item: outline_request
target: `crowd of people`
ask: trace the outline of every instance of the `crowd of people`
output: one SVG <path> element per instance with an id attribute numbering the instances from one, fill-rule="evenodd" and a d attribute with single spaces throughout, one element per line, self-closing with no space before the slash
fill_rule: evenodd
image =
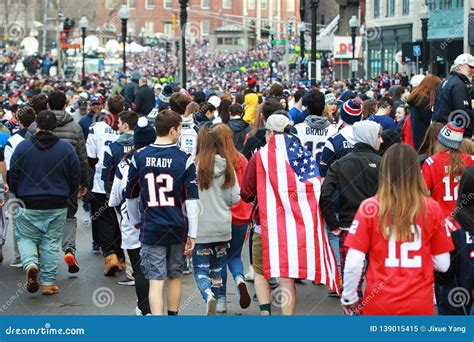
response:
<path id="1" fill-rule="evenodd" d="M 240 307 L 245 310 L 253 302 L 247 284 L 253 281 L 261 315 L 272 315 L 272 288 L 281 287 L 290 298 L 281 305 L 283 315 L 295 315 L 298 299 L 295 282 L 307 280 L 328 286 L 328 296 L 339 296 L 345 314 L 384 315 L 426 315 L 439 314 L 471 315 L 474 278 L 473 213 L 474 155 L 471 83 L 474 72 L 474 57 L 466 53 L 457 57 L 448 78 L 443 80 L 434 75 L 382 75 L 380 79 L 355 83 L 325 80 L 314 87 L 270 81 L 267 76 L 241 70 L 238 75 L 196 75 L 187 90 L 173 84 L 154 84 L 150 78 L 169 72 L 144 53 L 131 74 L 119 74 L 113 79 L 90 74 L 86 82 L 79 83 L 35 76 L 28 80 L 12 72 L 10 63 L 3 63 L 3 87 L 0 93 L 0 202 L 3 206 L 0 235 L 0 263 L 4 243 L 14 244 L 16 256 L 11 266 L 25 269 L 27 291 L 53 295 L 60 291 L 55 281 L 61 252 L 71 274 L 80 272 L 76 241 L 78 206 L 82 205 L 92 227 L 91 252 L 104 255 L 104 276 L 111 277 L 123 272 L 122 285 L 134 285 L 136 292 L 136 315 L 178 315 L 181 306 L 181 277 L 192 273 L 209 315 L 227 312 L 226 290 L 229 270 L 237 288 Z M 251 52 L 238 52 L 217 62 L 196 54 L 193 74 L 259 57 Z M 461 304 L 452 301 L 453 290 L 469 294 Z M 242 263 L 242 253 L 250 253 L 250 266 Z M 8 228 L 14 230 L 14 240 L 6 240 Z M 20 206 L 13 212 L 7 204 L 13 201 Z"/>

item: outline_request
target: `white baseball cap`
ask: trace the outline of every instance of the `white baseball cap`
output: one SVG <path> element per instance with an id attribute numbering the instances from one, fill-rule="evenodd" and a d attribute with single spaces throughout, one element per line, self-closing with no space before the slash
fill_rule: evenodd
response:
<path id="1" fill-rule="evenodd" d="M 454 62 L 454 65 L 462 65 L 466 64 L 470 66 L 470 67 L 474 67 L 474 57 L 470 54 L 464 53 L 466 54 L 462 54 L 457 57 Z"/>
<path id="2" fill-rule="evenodd" d="M 287 126 L 291 126 L 291 122 L 288 118 L 287 116 L 280 114 L 271 114 L 265 124 L 265 129 L 280 133 L 284 133 L 285 129 Z"/>
<path id="3" fill-rule="evenodd" d="M 426 75 L 420 74 L 416 74 L 418 75 L 414 75 L 410 81 L 410 85 L 414 88 L 416 87 L 424 80 L 425 76 Z"/>

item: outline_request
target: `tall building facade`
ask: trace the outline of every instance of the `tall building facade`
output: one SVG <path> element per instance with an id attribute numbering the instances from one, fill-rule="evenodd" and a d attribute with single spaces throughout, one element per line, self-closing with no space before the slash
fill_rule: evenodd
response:
<path id="1" fill-rule="evenodd" d="M 278 35 L 285 35 L 289 23 L 299 21 L 299 0 L 189 0 L 187 9 L 188 15 L 188 33 L 196 37 L 205 38 L 218 28 L 226 24 L 239 24 L 249 28 L 254 28 L 259 38 L 262 28 L 270 27 Z M 130 9 L 130 18 L 128 22 L 129 34 L 136 37 L 141 35 L 150 36 L 159 36 L 175 38 L 180 36 L 179 20 L 180 8 L 179 0 L 130 0 L 126 1 L 108 0 L 96 1 L 96 15 L 97 25 L 110 28 L 114 26 L 118 35 L 120 31 L 120 21 L 117 15 L 119 8 L 125 2 Z M 295 29 L 295 25 L 289 25 Z"/>

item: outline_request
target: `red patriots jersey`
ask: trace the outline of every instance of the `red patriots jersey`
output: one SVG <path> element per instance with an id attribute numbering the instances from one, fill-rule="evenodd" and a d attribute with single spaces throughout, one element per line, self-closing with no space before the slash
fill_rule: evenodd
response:
<path id="1" fill-rule="evenodd" d="M 422 169 L 424 178 L 428 189 L 431 193 L 431 197 L 440 204 L 445 217 L 450 216 L 455 208 L 458 195 L 458 189 L 461 176 L 452 177 L 449 173 L 450 154 L 444 151 L 442 151 L 437 154 L 427 159 L 424 164 Z M 474 164 L 474 156 L 462 153 L 462 155 L 466 168 Z"/>
<path id="2" fill-rule="evenodd" d="M 438 203 L 428 197 L 425 203 L 425 215 L 421 211 L 411 229 L 414 235 L 413 242 L 400 242 L 392 235 L 387 241 L 379 230 L 378 201 L 376 196 L 368 199 L 361 204 L 345 241 L 345 245 L 368 255 L 368 266 L 366 276 L 366 287 L 364 292 L 363 313 L 367 315 L 434 315 L 433 290 L 434 278 L 432 256 L 446 253 L 454 249 L 450 233 L 445 223 L 445 219 Z"/>

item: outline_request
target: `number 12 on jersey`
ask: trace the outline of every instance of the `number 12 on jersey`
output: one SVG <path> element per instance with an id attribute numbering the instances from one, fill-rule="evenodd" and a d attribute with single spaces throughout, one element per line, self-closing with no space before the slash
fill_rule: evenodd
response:
<path id="1" fill-rule="evenodd" d="M 172 176 L 168 174 L 160 174 L 156 176 L 151 172 L 146 174 L 144 178 L 147 180 L 147 184 L 149 197 L 149 201 L 147 203 L 148 207 L 170 206 L 174 206 L 175 202 L 174 197 L 167 197 L 166 194 L 173 191 L 174 184 L 174 180 Z M 157 195 L 157 185 L 159 185 L 158 190 L 158 194 L 159 200 L 158 202 Z"/>

